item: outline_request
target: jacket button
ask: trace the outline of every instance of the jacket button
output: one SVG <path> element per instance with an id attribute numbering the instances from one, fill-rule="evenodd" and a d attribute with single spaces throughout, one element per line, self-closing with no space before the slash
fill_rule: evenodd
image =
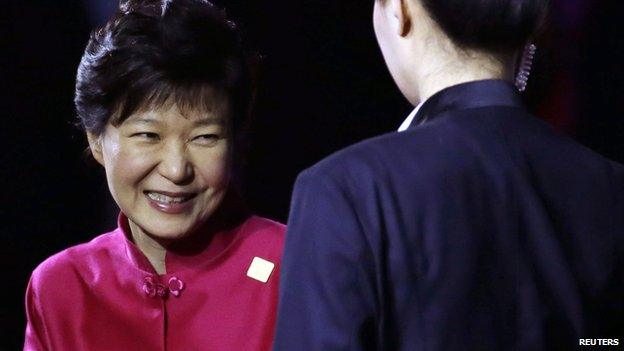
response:
<path id="1" fill-rule="evenodd" d="M 150 297 L 154 298 L 159 297 L 164 298 L 167 293 L 165 286 L 157 281 L 154 277 L 150 276 L 146 276 L 144 279 L 142 289 L 145 294 Z"/>
<path id="2" fill-rule="evenodd" d="M 171 294 L 177 297 L 179 297 L 182 290 L 184 289 L 185 285 L 182 280 L 181 280 L 177 277 L 171 277 L 168 282 L 168 287 Z"/>

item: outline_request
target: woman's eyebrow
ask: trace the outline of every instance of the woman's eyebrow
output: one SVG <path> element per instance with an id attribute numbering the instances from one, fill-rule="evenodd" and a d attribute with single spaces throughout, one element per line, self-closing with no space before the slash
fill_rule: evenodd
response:
<path id="1" fill-rule="evenodd" d="M 217 124 L 222 125 L 226 124 L 224 118 L 214 116 L 216 117 L 208 116 L 210 117 L 204 117 L 197 119 L 192 122 L 193 126 L 204 126 Z M 134 118 L 129 118 L 126 122 L 130 124 L 138 124 L 159 125 L 163 123 L 163 122 L 155 118 L 147 117 L 138 117 Z"/>
<path id="2" fill-rule="evenodd" d="M 136 124 L 152 124 L 157 125 L 162 123 L 158 120 L 154 118 L 146 117 L 141 117 L 139 118 L 131 118 L 127 120 L 127 123 Z"/>
<path id="3" fill-rule="evenodd" d="M 201 126 L 208 125 L 219 124 L 223 125 L 225 122 L 223 118 L 217 117 L 204 117 L 193 121 L 193 125 L 196 126 Z"/>

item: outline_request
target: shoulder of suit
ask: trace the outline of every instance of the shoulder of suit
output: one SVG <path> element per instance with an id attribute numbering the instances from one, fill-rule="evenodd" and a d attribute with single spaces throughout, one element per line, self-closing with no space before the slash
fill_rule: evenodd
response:
<path id="1" fill-rule="evenodd" d="M 446 149 L 451 148 L 454 143 L 453 135 L 461 132 L 452 126 L 445 124 L 434 124 L 402 132 L 393 132 L 363 140 L 338 151 L 328 156 L 303 172 L 303 174 L 328 175 L 340 178 L 351 171 L 363 172 L 383 169 L 387 170 L 403 160 L 408 159 L 412 162 L 418 162 L 419 159 L 428 158 L 441 150 L 438 146 Z"/>

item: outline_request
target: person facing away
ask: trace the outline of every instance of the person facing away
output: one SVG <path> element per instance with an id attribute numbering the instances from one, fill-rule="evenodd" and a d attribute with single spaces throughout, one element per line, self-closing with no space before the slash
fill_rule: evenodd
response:
<path id="1" fill-rule="evenodd" d="M 392 350 L 548 350 L 577 348 L 580 338 L 611 338 L 623 336 L 624 296 L 624 166 L 606 159 L 560 134 L 527 111 L 512 81 L 517 59 L 542 22 L 548 3 L 540 0 L 376 0 L 373 15 L 375 33 L 389 71 L 405 97 L 419 109 L 405 122 L 406 130 L 371 138 L 333 154 L 299 175 L 294 189 L 282 267 L 275 351 Z"/>
<path id="2" fill-rule="evenodd" d="M 78 115 L 87 135 L 91 152 L 104 169 L 110 192 L 120 208 L 119 227 L 86 243 L 69 248 L 49 258 L 34 270 L 26 294 L 27 324 L 24 349 L 29 351 L 42 350 L 235 350 L 248 351 L 269 350 L 272 344 L 277 303 L 278 271 L 285 229 L 283 225 L 251 214 L 242 203 L 234 185 L 252 93 L 247 57 L 234 24 L 228 20 L 222 10 L 205 0 L 145 0 L 122 2 L 119 10 L 107 24 L 92 33 L 78 70 L 75 99 Z"/>

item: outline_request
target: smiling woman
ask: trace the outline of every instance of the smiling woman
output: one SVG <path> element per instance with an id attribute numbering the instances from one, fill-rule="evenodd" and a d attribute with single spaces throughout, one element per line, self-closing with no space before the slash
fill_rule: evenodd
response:
<path id="1" fill-rule="evenodd" d="M 45 261 L 33 272 L 27 292 L 26 350 L 146 350 L 167 349 L 268 350 L 271 344 L 277 298 L 278 270 L 283 242 L 284 225 L 250 214 L 242 204 L 232 180 L 240 154 L 240 143 L 251 100 L 251 87 L 244 50 L 235 27 L 225 16 L 223 11 L 205 0 L 123 1 L 117 14 L 103 27 L 93 32 L 78 70 L 75 100 L 78 115 L 87 135 L 92 156 L 104 167 L 110 192 L 121 210 L 118 229 L 99 236 L 90 242 L 67 249 Z"/>
<path id="2" fill-rule="evenodd" d="M 129 223 L 133 240 L 146 255 L 158 273 L 164 273 L 166 269 L 164 260 L 167 242 L 191 235 L 220 205 L 228 187 L 230 178 L 229 140 L 224 119 L 215 115 L 228 116 L 228 109 L 216 107 L 214 111 L 194 112 L 185 117 L 174 103 L 167 106 L 135 113 L 117 127 L 109 125 L 101 136 L 89 135 L 93 155 L 105 168 L 111 193 L 123 212 L 130 218 Z M 215 104 L 227 107 L 227 99 L 215 97 Z"/>

